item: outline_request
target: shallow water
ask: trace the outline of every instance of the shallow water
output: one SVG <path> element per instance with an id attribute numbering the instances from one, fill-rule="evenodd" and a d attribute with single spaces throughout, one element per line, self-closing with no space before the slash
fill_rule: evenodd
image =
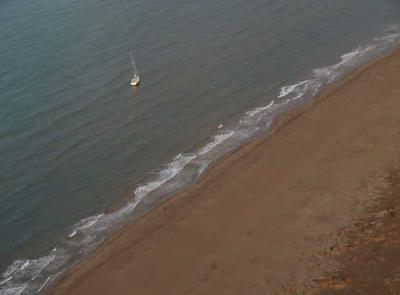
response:
<path id="1" fill-rule="evenodd" d="M 95 0 L 48 1 L 6 0 L 0 3 L 0 271 L 0 294 L 32 294 L 48 283 L 50 274 L 59 273 L 78 251 L 82 254 L 101 241 L 99 235 L 131 214 L 141 200 L 144 207 L 177 188 L 194 180 L 210 162 L 267 128 L 274 116 L 317 92 L 345 72 L 397 44 L 399 28 L 400 4 L 393 0 L 340 0 L 329 3 L 315 0 L 217 1 L 115 1 L 111 3 Z M 132 47 L 143 82 L 135 92 L 128 86 L 131 75 L 129 52 Z M 113 204 L 128 203 L 114 214 L 104 214 Z"/>

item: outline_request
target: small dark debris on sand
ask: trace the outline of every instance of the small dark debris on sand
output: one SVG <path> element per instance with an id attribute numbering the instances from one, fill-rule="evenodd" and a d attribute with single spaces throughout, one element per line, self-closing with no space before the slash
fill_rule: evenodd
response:
<path id="1" fill-rule="evenodd" d="M 333 273 L 326 274 L 309 285 L 300 289 L 295 287 L 286 289 L 285 294 L 329 295 L 338 294 L 372 294 L 377 295 L 400 294 L 400 169 L 390 171 L 386 179 L 387 186 L 380 190 L 380 197 L 366 211 L 362 216 L 356 219 L 352 225 L 339 231 L 337 242 L 322 255 L 328 260 L 332 260 L 340 265 L 339 269 Z"/>

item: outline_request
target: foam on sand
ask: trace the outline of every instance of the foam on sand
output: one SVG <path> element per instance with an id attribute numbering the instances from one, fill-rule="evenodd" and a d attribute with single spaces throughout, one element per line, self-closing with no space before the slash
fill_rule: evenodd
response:
<path id="1" fill-rule="evenodd" d="M 185 165 L 195 158 L 195 156 L 179 154 L 174 159 L 174 160 L 167 165 L 166 168 L 160 171 L 158 176 L 155 180 L 138 187 L 135 191 L 134 194 L 139 200 L 143 199 L 146 195 L 160 187 L 163 184 L 174 177 L 180 172 L 181 172 Z"/>
<path id="2" fill-rule="evenodd" d="M 266 99 L 266 104 L 245 112 L 238 122 L 220 124 L 208 143 L 189 153 L 181 153 L 176 156 L 153 176 L 149 176 L 147 180 L 136 187 L 130 200 L 120 209 L 111 213 L 102 213 L 85 218 L 74 225 L 65 236 L 47 255 L 33 259 L 19 259 L 10 264 L 0 278 L 0 295 L 33 294 L 41 291 L 49 285 L 55 277 L 75 261 L 79 255 L 87 254 L 104 240 L 104 233 L 118 225 L 135 211 L 136 207 L 149 195 L 164 196 L 195 181 L 207 168 L 211 163 L 230 151 L 236 149 L 255 136 L 266 131 L 278 115 L 297 105 L 306 99 L 311 98 L 318 94 L 323 87 L 333 82 L 356 67 L 393 48 L 399 44 L 400 36 L 400 29 L 397 25 L 389 28 L 384 36 L 374 39 L 372 43 L 355 49 L 341 56 L 337 63 L 329 66 L 314 69 L 309 76 L 292 82 L 277 89 L 277 95 Z"/>

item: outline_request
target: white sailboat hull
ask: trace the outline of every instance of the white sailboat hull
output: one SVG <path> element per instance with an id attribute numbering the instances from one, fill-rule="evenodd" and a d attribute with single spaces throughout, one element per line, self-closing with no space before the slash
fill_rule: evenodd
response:
<path id="1" fill-rule="evenodd" d="M 130 85 L 133 86 L 137 86 L 140 82 L 139 74 L 134 61 L 132 51 L 130 53 L 132 67 L 133 69 L 133 78 L 131 80 Z"/>
<path id="2" fill-rule="evenodd" d="M 140 81 L 139 77 L 136 77 L 132 78 L 132 79 L 130 83 L 131 86 L 137 86 L 140 82 Z"/>

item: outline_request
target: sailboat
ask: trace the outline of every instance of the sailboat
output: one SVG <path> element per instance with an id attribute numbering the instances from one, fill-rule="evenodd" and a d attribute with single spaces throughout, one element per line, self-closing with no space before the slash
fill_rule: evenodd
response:
<path id="1" fill-rule="evenodd" d="M 133 86 L 138 86 L 139 82 L 140 84 L 140 79 L 139 74 L 137 70 L 136 65 L 134 61 L 132 51 L 130 53 L 131 62 L 133 69 L 133 76 L 130 83 L 132 87 Z"/>

